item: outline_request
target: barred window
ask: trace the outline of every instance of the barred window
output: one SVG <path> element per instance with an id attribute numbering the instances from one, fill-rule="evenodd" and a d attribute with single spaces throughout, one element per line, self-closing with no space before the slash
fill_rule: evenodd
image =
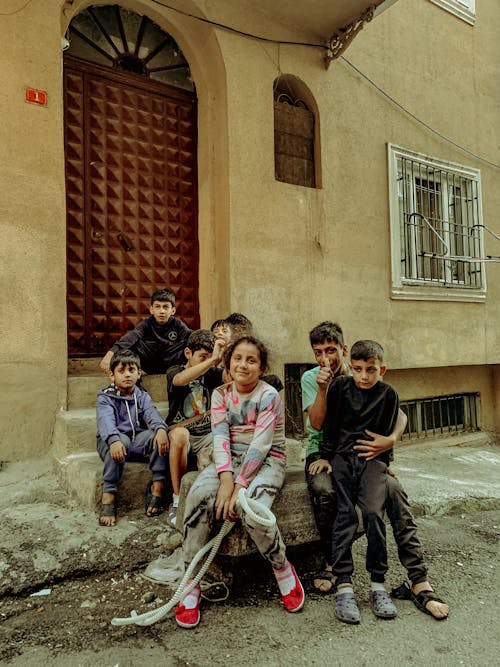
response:
<path id="1" fill-rule="evenodd" d="M 437 298 L 471 300 L 484 299 L 485 284 L 484 257 L 480 171 L 474 169 L 442 161 L 389 145 L 389 176 L 393 275 L 393 297 L 405 298 L 405 293 L 413 298 Z"/>
<path id="2" fill-rule="evenodd" d="M 409 417 L 403 440 L 426 437 L 434 437 L 438 435 L 450 435 L 456 433 L 470 432 L 480 430 L 479 419 L 479 408 L 478 403 L 479 395 L 475 393 L 466 393 L 462 394 L 447 395 L 404 401 L 400 404 L 401 410 Z"/>

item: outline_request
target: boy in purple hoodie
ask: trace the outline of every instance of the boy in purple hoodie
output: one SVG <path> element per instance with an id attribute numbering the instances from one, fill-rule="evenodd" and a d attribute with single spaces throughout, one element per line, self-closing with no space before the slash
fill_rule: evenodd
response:
<path id="1" fill-rule="evenodd" d="M 116 496 L 118 483 L 122 476 L 125 460 L 149 460 L 152 480 L 148 486 L 146 497 L 146 516 L 157 516 L 165 510 L 164 495 L 165 478 L 168 465 L 167 455 L 169 444 L 166 425 L 148 393 L 140 389 L 136 385 L 141 373 L 139 356 L 129 350 L 115 352 L 110 363 L 112 384 L 104 390 L 99 391 L 96 408 L 97 428 L 97 450 L 104 463 L 103 476 L 103 490 L 99 520 L 99 525 L 111 527 L 117 523 Z"/>

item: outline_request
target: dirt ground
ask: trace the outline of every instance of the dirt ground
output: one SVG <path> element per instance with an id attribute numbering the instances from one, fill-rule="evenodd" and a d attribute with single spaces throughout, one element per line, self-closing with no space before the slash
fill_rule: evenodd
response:
<path id="1" fill-rule="evenodd" d="M 143 579 L 140 571 L 118 571 L 108 574 L 64 581 L 51 587 L 50 595 L 39 597 L 4 597 L 0 604 L 0 661 L 1 665 L 58 667 L 89 666 L 132 667 L 153 664 L 168 667 L 243 664 L 266 666 L 342 664 L 375 667 L 379 665 L 461 665 L 479 667 L 498 664 L 500 645 L 498 596 L 500 591 L 500 510 L 472 514 L 419 519 L 419 526 L 432 581 L 451 608 L 449 620 L 438 622 L 420 612 L 408 601 L 397 601 L 398 618 L 390 622 L 374 618 L 368 603 L 368 580 L 363 568 L 365 539 L 355 542 L 356 583 L 362 618 L 360 626 L 347 626 L 337 621 L 333 614 L 333 597 L 310 593 L 312 560 L 299 552 L 289 553 L 304 581 L 308 594 L 305 608 L 299 614 L 288 614 L 281 608 L 275 585 L 264 562 L 256 557 L 244 560 L 237 565 L 229 599 L 223 602 L 204 602 L 202 609 L 202 622 L 196 630 L 179 629 L 171 616 L 148 628 L 134 626 L 115 627 L 110 624 L 111 617 L 127 617 L 134 608 L 139 614 L 167 601 L 170 596 L 168 587 L 152 584 Z M 387 582 L 389 587 L 399 584 L 404 577 L 391 537 L 389 541 L 391 567 Z M 145 605 L 141 599 L 146 592 L 156 593 L 157 600 Z"/>

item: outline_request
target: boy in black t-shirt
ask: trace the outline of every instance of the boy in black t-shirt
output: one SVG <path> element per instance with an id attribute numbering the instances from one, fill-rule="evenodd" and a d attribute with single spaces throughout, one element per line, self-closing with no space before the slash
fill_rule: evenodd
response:
<path id="1" fill-rule="evenodd" d="M 169 508 L 168 514 L 169 522 L 175 527 L 181 480 L 187 469 L 187 458 L 189 450 L 196 454 L 199 468 L 205 467 L 211 461 L 212 441 L 210 407 L 212 391 L 223 383 L 222 369 L 217 367 L 221 360 L 225 342 L 217 339 L 210 331 L 201 329 L 191 333 L 184 352 L 187 361 L 185 365 L 179 365 L 169 368 L 166 375 L 169 406 L 169 413 L 166 421 L 170 428 L 169 435 L 170 446 L 169 455 L 169 462 L 173 491 L 173 501 Z"/>
<path id="2" fill-rule="evenodd" d="M 367 430 L 387 436 L 392 432 L 398 416 L 399 402 L 397 392 L 382 380 L 387 368 L 383 361 L 383 347 L 373 340 L 362 340 L 354 344 L 351 349 L 350 369 L 353 376 L 338 377 L 331 386 L 326 397 L 327 403 L 322 442 L 319 447 L 323 462 L 330 466 L 337 499 L 337 512 L 334 520 L 332 534 L 333 573 L 336 577 L 337 591 L 335 612 L 338 619 L 347 623 L 359 623 L 359 614 L 352 586 L 353 562 L 351 547 L 358 523 L 355 505 L 360 506 L 367 538 L 366 568 L 370 574 L 371 582 L 370 602 L 375 615 L 382 618 L 395 618 L 396 609 L 384 587 L 385 574 L 388 568 L 384 516 L 386 493 L 387 468 L 392 458 L 392 449 L 371 460 L 359 458 L 354 447 Z"/>

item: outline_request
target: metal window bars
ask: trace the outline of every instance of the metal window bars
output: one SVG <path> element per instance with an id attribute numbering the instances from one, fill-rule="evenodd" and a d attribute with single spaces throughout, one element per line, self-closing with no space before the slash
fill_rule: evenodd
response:
<path id="1" fill-rule="evenodd" d="M 423 256 L 437 258 L 447 260 L 474 263 L 500 262 L 500 256 L 493 255 L 489 255 L 473 257 L 465 254 L 455 255 L 451 254 L 450 250 L 450 246 L 425 215 L 417 212 L 412 212 L 408 217 L 409 225 L 412 218 L 416 217 L 424 221 L 430 231 L 434 234 L 444 247 L 444 252 L 441 253 L 425 251 L 419 252 Z M 469 233 L 472 237 L 475 229 L 481 228 L 493 236 L 496 240 L 500 241 L 500 236 L 484 224 L 477 224 L 470 226 Z"/>
<path id="2" fill-rule="evenodd" d="M 463 393 L 403 401 L 400 404 L 401 410 L 409 417 L 403 440 L 407 440 L 476 431 L 480 430 L 479 417 L 478 393 Z"/>

